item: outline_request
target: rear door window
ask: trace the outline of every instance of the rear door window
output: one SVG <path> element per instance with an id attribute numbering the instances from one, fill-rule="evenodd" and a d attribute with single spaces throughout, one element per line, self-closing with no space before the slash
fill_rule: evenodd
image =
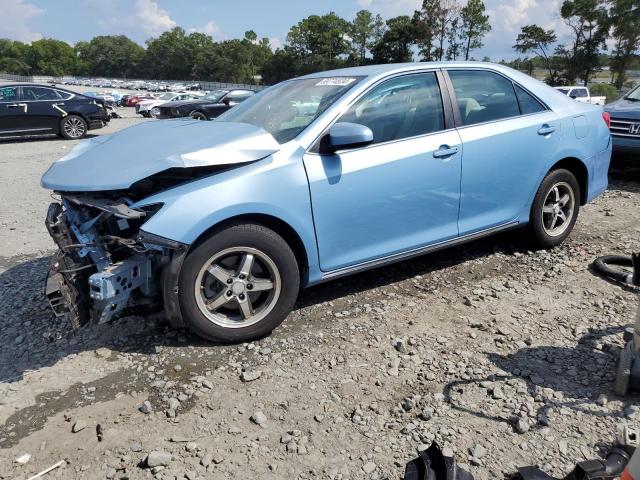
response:
<path id="1" fill-rule="evenodd" d="M 512 82 L 506 78 L 496 73 L 482 70 L 449 70 L 448 72 L 455 91 L 463 125 L 470 125 L 509 118 L 520 115 L 520 110 Z"/>
<path id="2" fill-rule="evenodd" d="M 45 101 L 58 100 L 60 99 L 57 94 L 56 91 L 48 88 L 27 86 L 22 86 L 22 97 L 23 101 Z"/>

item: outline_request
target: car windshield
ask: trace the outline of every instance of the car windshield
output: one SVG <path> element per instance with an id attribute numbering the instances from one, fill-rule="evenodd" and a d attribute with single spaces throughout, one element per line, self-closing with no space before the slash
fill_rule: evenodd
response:
<path id="1" fill-rule="evenodd" d="M 316 118 L 328 108 L 339 98 L 360 81 L 363 77 L 343 77 L 326 77 L 290 80 L 276 85 L 254 96 L 220 116 L 217 121 L 248 123 L 266 129 L 281 144 L 292 140 Z"/>
<path id="2" fill-rule="evenodd" d="M 562 88 L 558 88 L 557 90 L 565 95 L 567 95 L 569 91 L 568 89 Z"/>
<path id="3" fill-rule="evenodd" d="M 203 99 L 217 101 L 229 91 L 227 90 L 217 89 L 219 90 L 215 90 L 208 93 L 202 97 Z"/>
<path id="4" fill-rule="evenodd" d="M 160 100 L 170 100 L 176 96 L 176 94 L 174 93 L 166 93 L 157 98 Z"/>
<path id="5" fill-rule="evenodd" d="M 638 86 L 630 91 L 625 97 L 625 99 L 635 101 L 640 101 L 640 85 L 638 85 Z"/>

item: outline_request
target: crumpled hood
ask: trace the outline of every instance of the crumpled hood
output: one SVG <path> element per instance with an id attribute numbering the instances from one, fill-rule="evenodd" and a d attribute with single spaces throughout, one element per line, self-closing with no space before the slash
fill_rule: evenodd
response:
<path id="1" fill-rule="evenodd" d="M 82 141 L 69 153 L 52 164 L 42 177 L 41 184 L 44 188 L 60 191 L 98 191 L 127 189 L 135 182 L 167 169 L 239 164 L 255 161 L 268 156 L 279 150 L 280 146 L 272 136 L 262 128 L 242 123 L 177 119 L 146 122 L 120 131 L 112 135 L 96 137 Z"/>

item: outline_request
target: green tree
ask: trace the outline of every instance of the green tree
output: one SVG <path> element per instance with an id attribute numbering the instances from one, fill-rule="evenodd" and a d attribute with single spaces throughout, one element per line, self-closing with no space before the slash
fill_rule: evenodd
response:
<path id="1" fill-rule="evenodd" d="M 270 60 L 263 65 L 262 72 L 263 81 L 267 84 L 272 84 L 295 77 L 298 73 L 297 65 L 298 57 L 296 53 L 288 46 L 284 46 L 284 47 L 275 51 Z"/>
<path id="2" fill-rule="evenodd" d="M 140 64 L 145 54 L 145 49 L 122 34 L 115 36 L 96 36 L 89 42 L 80 42 L 75 48 L 78 60 L 77 70 L 85 69 L 94 76 L 101 76 L 113 78 L 130 78 L 138 75 Z"/>
<path id="3" fill-rule="evenodd" d="M 350 23 L 332 12 L 321 16 L 315 15 L 307 17 L 291 28 L 287 36 L 287 42 L 303 63 L 308 63 L 329 66 L 333 66 L 339 56 L 348 54 L 350 46 L 347 41 L 345 33 L 349 31 Z"/>
<path id="4" fill-rule="evenodd" d="M 73 73 L 75 69 L 76 58 L 74 49 L 68 44 L 62 41 L 51 39 L 42 39 L 32 43 L 27 52 L 28 62 L 31 68 L 32 73 L 43 75 L 56 76 L 61 76 Z"/>
<path id="5" fill-rule="evenodd" d="M 592 74 L 599 69 L 599 57 L 600 49 L 606 49 L 606 42 L 610 25 L 604 0 L 565 0 L 562 5 L 560 13 L 566 24 L 572 32 L 572 44 L 570 49 L 565 48 L 559 49 L 558 53 L 566 58 L 566 68 L 565 75 L 567 79 L 573 82 L 577 77 L 581 77 L 586 87 Z"/>
<path id="6" fill-rule="evenodd" d="M 186 39 L 187 35 L 184 29 L 180 27 L 176 27 L 171 30 L 163 33 L 158 38 L 147 40 L 147 48 L 142 63 L 144 73 L 151 78 L 174 79 L 185 79 L 190 78 L 192 63 L 192 52 Z"/>
<path id="7" fill-rule="evenodd" d="M 353 48 L 357 55 L 360 65 L 365 64 L 366 60 L 366 52 L 372 48 L 377 43 L 384 33 L 384 23 L 382 18 L 379 14 L 375 15 L 371 12 L 367 10 L 361 10 L 356 13 L 355 19 L 351 22 L 349 30 Z"/>
<path id="8" fill-rule="evenodd" d="M 408 62 L 412 61 L 413 57 L 411 50 L 411 46 L 415 44 L 415 28 L 411 17 L 407 16 L 397 16 L 386 21 L 387 28 L 383 36 L 372 49 L 373 59 L 375 63 L 385 63 Z"/>
<path id="9" fill-rule="evenodd" d="M 610 12 L 610 17 L 612 25 L 612 34 L 615 41 L 614 57 L 611 61 L 611 69 L 614 76 L 613 82 L 616 88 L 620 89 L 624 86 L 626 72 L 633 57 L 640 47 L 640 0 L 613 0 L 613 4 Z"/>
<path id="10" fill-rule="evenodd" d="M 442 9 L 441 0 L 423 0 L 421 9 L 414 12 L 412 19 L 413 29 L 416 43 L 419 47 L 422 61 L 432 61 L 437 57 L 436 48 L 436 38 L 439 32 L 438 20 L 442 14 Z"/>
<path id="11" fill-rule="evenodd" d="M 460 17 L 453 17 L 446 34 L 447 41 L 446 58 L 448 60 L 456 60 L 457 58 L 462 52 L 463 47 L 461 31 L 462 23 Z"/>
<path id="12" fill-rule="evenodd" d="M 457 18 L 460 13 L 460 8 L 456 0 L 440 0 L 439 14 L 435 17 L 436 23 L 436 37 L 437 47 L 435 50 L 435 57 L 439 60 L 443 60 L 447 54 L 447 50 L 445 47 L 445 42 L 450 38 L 452 31 L 457 31 Z"/>
<path id="13" fill-rule="evenodd" d="M 0 72 L 5 73 L 10 73 L 20 75 L 28 75 L 31 68 L 29 64 L 28 53 L 29 46 L 21 42 L 0 38 Z"/>
<path id="14" fill-rule="evenodd" d="M 553 30 L 545 30 L 537 24 L 522 26 L 521 31 L 516 40 L 516 44 L 512 47 L 518 52 L 527 54 L 526 53 L 533 51 L 543 56 L 549 73 L 549 77 L 552 81 L 556 76 L 552 70 L 548 52 L 551 45 L 556 41 L 557 37 Z"/>
<path id="15" fill-rule="evenodd" d="M 464 52 L 465 60 L 469 60 L 469 55 L 471 50 L 477 49 L 483 46 L 483 38 L 487 33 L 491 31 L 491 26 L 489 22 L 489 16 L 485 14 L 486 9 L 482 0 L 469 0 L 467 4 L 462 8 L 460 16 L 461 20 L 461 36 L 464 42 Z"/>

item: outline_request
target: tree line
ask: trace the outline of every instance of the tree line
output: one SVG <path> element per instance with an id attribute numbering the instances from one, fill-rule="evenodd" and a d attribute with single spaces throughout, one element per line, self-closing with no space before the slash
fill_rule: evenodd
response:
<path id="1" fill-rule="evenodd" d="M 261 38 L 253 31 L 246 32 L 243 38 L 216 42 L 208 35 L 196 32 L 188 33 L 180 26 L 148 40 L 145 48 L 123 35 L 98 36 L 88 41 L 81 41 L 72 46 L 60 40 L 44 39 L 29 44 L 0 38 L 0 72 L 27 75 L 75 76 L 180 80 L 212 80 L 224 82 L 253 83 L 260 81 L 267 84 L 319 70 L 374 63 L 414 61 L 414 50 L 418 50 L 420 60 L 469 58 L 472 51 L 482 46 L 482 38 L 491 29 L 482 0 L 470 0 L 461 7 L 456 0 L 425 0 L 421 9 L 410 15 L 400 16 L 383 21 L 382 17 L 367 10 L 360 10 L 351 21 L 342 18 L 333 12 L 322 15 L 311 15 L 290 28 L 284 46 L 273 51 L 267 38 Z"/>
<path id="2" fill-rule="evenodd" d="M 273 51 L 267 38 L 261 38 L 252 30 L 246 32 L 243 38 L 216 42 L 208 35 L 196 32 L 189 33 L 178 27 L 148 40 L 145 48 L 123 35 L 95 37 L 89 41 L 81 41 L 72 46 L 56 39 L 44 39 L 28 44 L 0 38 L 0 72 L 35 75 L 165 79 L 170 80 L 211 80 L 225 82 L 273 84 L 278 81 L 316 71 L 355 65 L 438 60 L 471 60 L 475 52 L 483 47 L 484 38 L 491 30 L 490 19 L 483 0 L 423 0 L 421 7 L 410 15 L 401 15 L 384 21 L 380 15 L 367 10 L 360 10 L 351 21 L 332 13 L 308 16 L 290 28 L 284 45 Z M 532 73 L 535 68 L 544 68 L 547 73 L 546 82 L 556 85 L 576 82 L 579 78 L 586 84 L 602 66 L 603 54 L 607 53 L 613 83 L 619 88 L 625 83 L 627 70 L 637 63 L 640 40 L 640 0 L 564 0 L 559 13 L 570 33 L 568 42 L 559 44 L 556 32 L 537 25 L 523 25 L 513 48 L 523 55 L 533 54 L 507 63 Z M 607 40 L 613 41 L 613 51 L 607 52 Z"/>
<path id="3" fill-rule="evenodd" d="M 542 66 L 547 72 L 545 80 L 552 85 L 564 85 L 576 83 L 579 78 L 585 86 L 602 67 L 609 66 L 611 73 L 611 82 L 617 89 L 621 89 L 627 80 L 626 73 L 631 67 L 640 68 L 638 53 L 640 46 L 640 0 L 564 0 L 560 10 L 560 16 L 570 32 L 566 43 L 559 43 L 556 32 L 534 24 L 523 26 L 513 48 L 518 52 L 525 54 L 531 52 L 537 55 L 533 58 L 518 59 L 514 63 L 521 69 L 525 69 L 531 72 L 536 66 Z M 607 41 L 613 43 L 613 48 L 609 51 Z"/>

